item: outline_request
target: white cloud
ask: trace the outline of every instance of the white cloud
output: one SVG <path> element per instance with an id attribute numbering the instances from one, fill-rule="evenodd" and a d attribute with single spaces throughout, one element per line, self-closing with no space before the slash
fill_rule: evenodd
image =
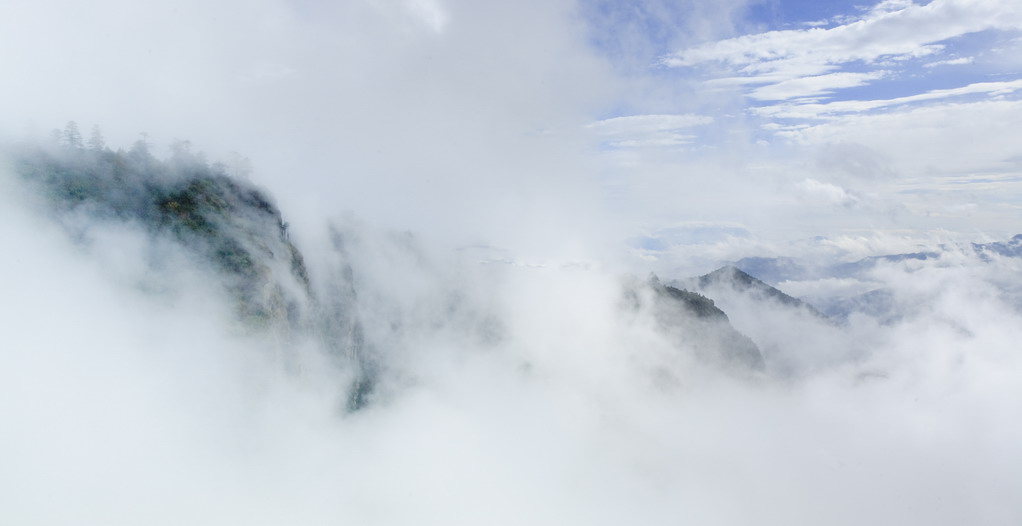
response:
<path id="1" fill-rule="evenodd" d="M 974 57 L 961 57 L 957 58 L 937 61 L 928 63 L 923 66 L 929 68 L 942 66 L 957 65 L 964 65 L 973 63 L 975 59 Z"/>
<path id="2" fill-rule="evenodd" d="M 805 176 L 831 183 L 847 182 L 868 193 L 874 210 L 861 212 L 860 220 L 875 214 L 876 220 L 907 228 L 940 228 L 955 230 L 967 224 L 970 229 L 1009 234 L 1019 215 L 1018 203 L 1022 196 L 1022 168 L 1016 160 L 1022 153 L 1014 131 L 1022 117 L 1022 101 L 1006 99 L 928 105 L 875 114 L 849 112 L 834 116 L 819 124 L 777 130 L 773 132 L 789 140 L 791 147 L 802 153 L 815 152 L 819 155 L 816 170 L 832 180 L 824 180 L 810 172 Z"/>
<path id="3" fill-rule="evenodd" d="M 589 125 L 590 128 L 602 133 L 614 135 L 622 134 L 667 131 L 713 123 L 713 117 L 698 115 L 633 115 L 602 120 Z"/>
<path id="4" fill-rule="evenodd" d="M 977 102 L 926 106 L 881 114 L 863 114 L 849 113 L 820 124 L 779 133 L 799 143 L 819 145 L 847 143 L 861 144 L 887 155 L 893 167 L 899 168 L 906 174 L 954 174 L 963 176 L 985 172 L 1022 153 L 1022 148 L 1015 139 L 1014 129 L 1022 117 L 1022 100 L 994 100 Z"/>
<path id="5" fill-rule="evenodd" d="M 811 97 L 828 94 L 838 89 L 860 86 L 867 84 L 871 81 L 885 76 L 888 72 L 882 71 L 866 73 L 839 72 L 822 75 L 797 78 L 783 81 L 754 89 L 750 95 L 753 99 L 766 100 L 785 100 L 800 97 Z"/>
<path id="6" fill-rule="evenodd" d="M 9 498 L 0 511 L 4 523 L 69 525 L 144 524 L 501 524 L 710 524 L 963 524 L 979 518 L 1011 524 L 1022 515 L 1014 494 L 1022 465 L 1009 461 L 1021 438 L 1018 344 L 1022 323 L 987 280 L 1015 269 L 923 266 L 885 268 L 875 284 L 891 287 L 898 302 L 918 306 L 911 317 L 889 328 L 859 318 L 842 328 L 733 295 L 721 299 L 733 323 L 760 338 L 773 370 L 746 382 L 698 365 L 655 333 L 646 313 L 622 309 L 620 282 L 601 272 L 496 266 L 459 268 L 361 253 L 372 279 L 361 290 L 405 308 L 404 323 L 386 325 L 402 358 L 386 399 L 354 415 L 337 412 L 337 372 L 322 363 L 307 362 L 300 373 L 287 374 L 272 362 L 268 338 L 249 339 L 224 328 L 210 311 L 227 308 L 197 282 L 194 302 L 162 306 L 127 286 L 117 287 L 115 272 L 79 256 L 51 229 L 34 229 L 5 193 L 0 232 L 18 247 L 17 256 L 0 258 L 4 284 L 17 300 L 0 302 L 4 314 L 19 321 L 5 333 L 7 346 L 0 355 L 0 459 L 0 487 Z M 476 273 L 479 280 L 461 301 L 498 312 L 507 336 L 499 345 L 482 345 L 461 325 L 428 323 L 449 320 L 437 297 Z M 388 285 L 392 279 L 422 282 L 423 288 Z"/>
<path id="7" fill-rule="evenodd" d="M 406 0 L 404 4 L 407 11 L 432 30 L 437 33 L 443 33 L 448 23 L 449 16 L 439 3 L 435 0 Z"/>
<path id="8" fill-rule="evenodd" d="M 778 83 L 808 76 L 820 76 L 852 63 L 883 64 L 937 54 L 944 49 L 939 43 L 960 36 L 989 29 L 1022 30 L 1022 5 L 1010 0 L 936 0 L 924 5 L 899 0 L 883 2 L 860 18 L 832 28 L 816 28 L 767 32 L 713 42 L 679 51 L 661 59 L 665 65 L 676 67 L 695 66 L 711 63 L 720 63 L 749 78 Z M 795 89 L 786 93 L 789 98 L 804 96 Z"/>
<path id="9" fill-rule="evenodd" d="M 830 24 L 830 20 L 817 20 L 813 21 L 805 22 L 803 24 L 804 26 L 813 28 L 826 26 Z"/>
<path id="10" fill-rule="evenodd" d="M 597 133 L 608 145 L 619 148 L 679 146 L 690 142 L 696 137 L 689 133 L 681 133 L 682 130 L 712 123 L 715 119 L 707 116 L 686 114 L 660 115 L 638 115 L 619 117 L 598 121 L 586 127 Z"/>
<path id="11" fill-rule="evenodd" d="M 899 11 L 913 6 L 915 2 L 912 0 L 883 0 L 878 3 L 869 9 L 870 14 L 883 14 Z"/>
<path id="12" fill-rule="evenodd" d="M 860 199 L 843 188 L 834 184 L 822 182 L 814 179 L 807 178 L 797 186 L 805 198 L 811 201 L 825 204 L 845 206 L 853 206 L 859 203 Z"/>
<path id="13" fill-rule="evenodd" d="M 236 152 L 252 159 L 255 181 L 272 186 L 296 226 L 308 217 L 347 210 L 377 224 L 418 225 L 466 243 L 483 238 L 502 245 L 532 244 L 546 237 L 548 246 L 562 245 L 549 229 L 562 214 L 585 226 L 582 209 L 593 202 L 580 181 L 577 158 L 587 134 L 584 128 L 605 106 L 615 88 L 613 74 L 584 38 L 584 28 L 569 0 L 519 2 L 497 9 L 473 2 L 436 0 L 326 2 L 273 0 L 246 2 L 161 1 L 130 5 L 118 0 L 98 0 L 87 7 L 63 0 L 44 10 L 28 0 L 0 2 L 0 58 L 7 80 L 0 103 L 0 131 L 17 135 L 33 121 L 40 135 L 73 119 L 86 130 L 98 123 L 112 147 L 127 147 L 145 130 L 161 155 L 174 138 L 187 138 L 217 160 Z M 526 223 L 533 221 L 538 232 L 526 234 Z M 188 38 L 181 38 L 180 27 L 188 27 Z M 535 211 L 523 221 L 521 209 Z M 536 134 L 543 128 L 557 133 Z"/>
<path id="14" fill-rule="evenodd" d="M 975 83 L 957 88 L 931 90 L 923 93 L 890 99 L 864 100 L 847 100 L 824 103 L 806 103 L 780 104 L 752 109 L 753 112 L 769 117 L 803 119 L 824 118 L 847 113 L 856 113 L 919 102 L 937 100 L 961 96 L 982 94 L 995 96 L 1012 94 L 1022 89 L 1022 79 L 1010 81 L 988 82 Z"/>

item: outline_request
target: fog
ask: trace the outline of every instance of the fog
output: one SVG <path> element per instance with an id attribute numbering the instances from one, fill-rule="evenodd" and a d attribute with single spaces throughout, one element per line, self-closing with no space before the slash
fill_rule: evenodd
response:
<path id="1" fill-rule="evenodd" d="M 763 149 L 753 125 L 734 115 L 738 93 L 700 91 L 694 82 L 648 66 L 669 50 L 742 30 L 740 1 L 718 8 L 645 2 L 626 12 L 611 3 L 520 2 L 503 6 L 437 1 L 323 3 L 266 1 L 251 3 L 54 3 L 51 10 L 15 0 L 0 7 L 0 54 L 12 79 L 0 92 L 0 129 L 5 143 L 43 141 L 53 127 L 100 125 L 112 149 L 129 149 L 143 131 L 161 158 L 175 139 L 188 139 L 212 161 L 249 158 L 251 180 L 273 197 L 306 261 L 314 296 L 330 298 L 333 275 L 349 270 L 356 300 L 346 306 L 358 319 L 378 380 L 366 406 L 353 410 L 347 400 L 360 371 L 312 336 L 253 328 L 240 319 L 222 275 L 186 244 L 135 221 L 101 218 L 86 208 L 56 213 L 5 154 L 0 167 L 0 337 L 0 524 L 176 524 L 1002 524 L 1022 520 L 1017 481 L 1022 480 L 1022 354 L 1022 258 L 978 255 L 968 242 L 1005 241 L 1013 226 L 997 212 L 956 223 L 953 214 L 915 215 L 879 183 L 885 156 L 847 146 Z M 852 310 L 839 319 L 818 316 L 736 290 L 704 291 L 763 355 L 764 368 L 749 371 L 703 358 L 705 342 L 666 331 L 643 280 L 654 270 L 663 281 L 684 280 L 747 256 L 792 256 L 808 271 L 772 284 L 819 307 L 882 290 L 885 311 Z M 927 251 L 940 257 L 884 261 L 842 276 L 824 271 L 868 257 Z M 879 166 L 864 178 L 847 169 L 859 156 Z M 933 198 L 932 208 L 946 211 L 957 198 Z M 905 170 L 902 151 L 889 170 Z"/>

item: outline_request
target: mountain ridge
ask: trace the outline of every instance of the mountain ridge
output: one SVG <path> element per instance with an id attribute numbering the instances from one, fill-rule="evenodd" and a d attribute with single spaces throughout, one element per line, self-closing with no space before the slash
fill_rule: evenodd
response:
<path id="1" fill-rule="evenodd" d="M 725 265 L 709 273 L 700 276 L 679 280 L 673 280 L 672 284 L 682 288 L 702 293 L 712 298 L 714 294 L 713 289 L 723 286 L 745 294 L 776 302 L 784 306 L 805 311 L 822 319 L 829 318 L 814 306 L 807 302 L 789 295 L 767 283 L 733 265 Z"/>

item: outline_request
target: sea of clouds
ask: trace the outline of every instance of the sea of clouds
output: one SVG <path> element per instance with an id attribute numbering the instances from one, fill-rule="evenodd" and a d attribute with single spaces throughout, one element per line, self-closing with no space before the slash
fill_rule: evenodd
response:
<path id="1" fill-rule="evenodd" d="M 1017 487 L 1022 477 L 1022 365 L 1018 259 L 982 260 L 953 250 L 939 259 L 881 266 L 854 280 L 815 279 L 778 285 L 791 295 L 811 297 L 889 289 L 901 316 L 889 323 L 857 314 L 839 325 L 735 296 L 719 301 L 734 326 L 754 339 L 766 355 L 766 371 L 748 376 L 701 362 L 658 330 L 651 315 L 622 307 L 622 284 L 655 270 L 664 280 L 689 277 L 745 255 L 795 255 L 811 263 L 933 248 L 946 241 L 888 202 L 863 207 L 815 174 L 829 151 L 787 164 L 762 152 L 748 126 L 705 129 L 725 146 L 647 162 L 601 144 L 592 127 L 619 98 L 646 101 L 628 112 L 684 113 L 687 98 L 718 105 L 722 114 L 737 107 L 726 93 L 700 93 L 682 77 L 668 90 L 651 75 L 628 76 L 656 57 L 644 35 L 656 15 L 676 46 L 730 31 L 741 1 L 716 9 L 651 2 L 621 25 L 619 6 L 532 1 L 493 6 L 457 1 L 325 2 L 59 2 L 50 9 L 18 0 L 0 6 L 0 54 L 11 70 L 0 101 L 3 137 L 40 136 L 74 118 L 86 130 L 99 123 L 111 145 L 127 148 L 143 130 L 157 146 L 185 137 L 218 160 L 237 152 L 252 159 L 253 179 L 275 196 L 313 274 L 330 260 L 329 224 L 344 226 L 366 337 L 378 345 L 385 374 L 370 406 L 351 414 L 343 403 L 353 373 L 333 363 L 313 343 L 283 341 L 240 325 L 214 276 L 173 244 L 129 225 L 79 220 L 72 240 L 4 163 L 0 172 L 0 524 L 180 524 L 1000 524 L 1022 519 Z M 755 230 L 757 234 L 636 255 L 623 241 L 651 230 L 694 221 Z M 786 243 L 812 235 L 830 235 L 823 247 Z"/>

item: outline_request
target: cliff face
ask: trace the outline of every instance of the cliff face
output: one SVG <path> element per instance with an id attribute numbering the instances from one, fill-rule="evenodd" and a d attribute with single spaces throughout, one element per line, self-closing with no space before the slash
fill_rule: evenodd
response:
<path id="1" fill-rule="evenodd" d="M 360 325 L 356 311 L 352 271 L 344 257 L 342 246 L 335 247 L 337 254 L 317 281 L 309 274 L 303 253 L 292 241 L 282 214 L 268 194 L 240 177 L 232 177 L 224 165 L 210 163 L 180 147 L 168 161 L 154 158 L 144 143 L 138 143 L 129 151 L 112 151 L 101 146 L 87 149 L 73 145 L 25 146 L 11 149 L 16 172 L 43 197 L 51 215 L 59 219 L 74 239 L 86 243 L 86 229 L 114 225 L 130 225 L 145 232 L 151 243 L 171 242 L 201 271 L 210 274 L 231 300 L 239 321 L 250 330 L 269 332 L 280 341 L 286 361 L 290 344 L 302 339 L 316 339 L 344 367 L 356 363 L 360 386 L 354 389 L 356 400 L 363 400 L 369 383 Z"/>

